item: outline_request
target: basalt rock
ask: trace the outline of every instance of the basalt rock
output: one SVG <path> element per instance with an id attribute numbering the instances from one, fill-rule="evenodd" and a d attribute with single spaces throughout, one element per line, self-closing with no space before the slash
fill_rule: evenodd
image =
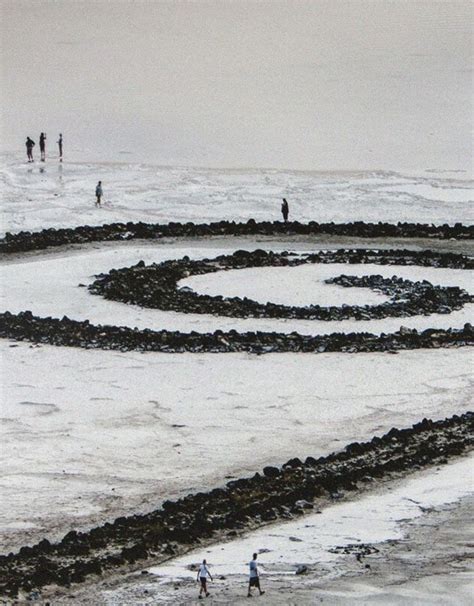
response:
<path id="1" fill-rule="evenodd" d="M 135 239 L 158 239 L 167 237 L 178 238 L 221 236 L 241 236 L 262 235 L 267 236 L 318 235 L 345 236 L 363 238 L 384 238 L 388 237 L 407 238 L 426 238 L 466 240 L 474 238 L 474 226 L 457 223 L 453 226 L 447 224 L 438 226 L 424 224 L 402 223 L 392 224 L 380 222 L 376 223 L 353 222 L 343 224 L 310 222 L 305 224 L 296 221 L 285 224 L 281 222 L 258 222 L 251 219 L 245 223 L 222 221 L 206 224 L 184 223 L 152 224 L 140 222 L 136 223 L 114 223 L 97 226 L 84 226 L 60 229 L 49 228 L 38 232 L 25 231 L 16 233 L 7 232 L 4 238 L 0 240 L 0 253 L 10 253 L 40 250 L 50 247 L 105 241 L 127 241 Z"/>
<path id="2" fill-rule="evenodd" d="M 308 569 L 306 565 L 299 565 L 296 570 L 295 573 L 297 575 L 303 575 L 307 573 L 308 571 Z"/>
<path id="3" fill-rule="evenodd" d="M 131 267 L 112 270 L 97 277 L 89 287 L 91 293 L 115 301 L 168 311 L 216 315 L 240 318 L 276 318 L 333 321 L 355 319 L 364 321 L 389 317 L 405 317 L 438 313 L 449 313 L 473 301 L 473 297 L 461 288 L 436 286 L 425 280 L 416 282 L 396 277 L 387 278 L 377 275 L 360 277 L 344 275 L 325 280 L 329 284 L 336 284 L 347 288 L 351 287 L 368 288 L 388 297 L 388 301 L 374 305 L 358 305 L 324 306 L 314 304 L 304 307 L 258 302 L 247 298 L 214 296 L 199 294 L 188 287 L 178 287 L 179 281 L 190 276 L 253 267 L 274 267 L 337 263 L 354 264 L 402 265 L 467 269 L 474 269 L 474 260 L 463 255 L 428 251 L 388 250 L 383 251 L 342 249 L 335 251 L 320 251 L 314 254 L 296 255 L 288 252 L 276 253 L 257 250 L 252 252 L 238 251 L 231 255 L 222 255 L 213 259 L 191 260 L 187 257 L 146 266 L 142 261 Z M 402 328 L 408 334 L 409 329 Z"/>
<path id="4" fill-rule="evenodd" d="M 355 353 L 362 352 L 391 352 L 400 350 L 474 346 L 474 332 L 471 326 L 467 325 L 460 329 L 439 329 L 407 334 L 395 333 L 376 335 L 367 332 L 351 333 L 332 333 L 328 335 L 308 336 L 297 333 L 255 332 L 239 333 L 235 331 L 207 333 L 168 331 L 139 330 L 134 328 L 86 324 L 65 318 L 60 319 L 35 317 L 29 311 L 16 314 L 5 312 L 0 314 L 0 338 L 5 338 L 42 344 L 108 350 L 175 353 L 187 352 L 194 353 L 209 352 L 214 353 L 245 352 L 257 354 L 284 352 L 316 353 L 331 352 Z"/>

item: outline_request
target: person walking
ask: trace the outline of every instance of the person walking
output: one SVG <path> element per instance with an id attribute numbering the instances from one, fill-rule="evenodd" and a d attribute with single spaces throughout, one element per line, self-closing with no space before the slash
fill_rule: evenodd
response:
<path id="1" fill-rule="evenodd" d="M 28 162 L 33 162 L 33 147 L 35 146 L 35 142 L 29 137 L 27 137 L 26 142 L 26 146 Z"/>
<path id="2" fill-rule="evenodd" d="M 59 161 L 62 162 L 63 158 L 63 140 L 62 133 L 59 134 L 59 139 L 57 142 L 59 149 Z"/>
<path id="3" fill-rule="evenodd" d="M 45 160 L 45 148 L 46 134 L 42 132 L 40 135 L 39 142 L 40 147 L 41 161 L 44 162 Z"/>
<path id="4" fill-rule="evenodd" d="M 287 223 L 288 221 L 289 210 L 289 206 L 287 201 L 284 197 L 283 200 L 281 207 L 281 211 L 283 216 L 284 223 Z"/>
<path id="5" fill-rule="evenodd" d="M 200 582 L 200 589 L 198 598 L 202 600 L 202 593 L 204 592 L 207 598 L 210 594 L 207 589 L 207 577 L 208 575 L 212 582 L 213 580 L 212 576 L 207 566 L 206 558 L 199 567 L 197 577 L 197 581 Z"/>
<path id="6" fill-rule="evenodd" d="M 260 584 L 258 571 L 257 564 L 257 553 L 253 553 L 253 558 L 249 565 L 250 572 L 249 573 L 249 581 L 248 592 L 247 597 L 253 597 L 251 591 L 252 588 L 255 587 L 259 590 L 259 595 L 266 593 L 261 589 Z"/>
<path id="7" fill-rule="evenodd" d="M 95 191 L 96 199 L 96 204 L 95 202 L 96 207 L 99 207 L 101 204 L 101 199 L 103 194 L 102 183 L 103 182 L 99 181 L 96 187 Z"/>

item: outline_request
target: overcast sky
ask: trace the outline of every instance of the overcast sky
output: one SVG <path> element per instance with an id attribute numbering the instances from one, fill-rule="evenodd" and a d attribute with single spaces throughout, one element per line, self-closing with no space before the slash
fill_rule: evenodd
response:
<path id="1" fill-rule="evenodd" d="M 467 1 L 359 0 L 216 1 L 212 2 L 68 1 L 2 0 L 2 148 L 23 150 L 26 134 L 37 140 L 41 130 L 47 131 L 51 147 L 60 131 L 64 133 L 65 148 L 92 160 L 147 161 L 159 164 L 237 167 L 271 167 L 323 170 L 378 169 L 417 171 L 433 168 L 464 169 L 470 167 L 473 95 L 472 82 L 472 3 Z"/>

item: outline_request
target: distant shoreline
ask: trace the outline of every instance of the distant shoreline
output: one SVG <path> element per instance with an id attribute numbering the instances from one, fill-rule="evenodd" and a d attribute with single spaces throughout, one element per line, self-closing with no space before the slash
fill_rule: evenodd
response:
<path id="1" fill-rule="evenodd" d="M 412 169 L 404 168 L 384 168 L 380 167 L 350 168 L 295 168 L 279 166 L 226 166 L 173 163 L 153 162 L 148 159 L 144 160 L 139 159 L 133 151 L 117 151 L 115 156 L 126 155 L 134 156 L 129 161 L 122 159 L 107 159 L 89 152 L 72 150 L 69 159 L 65 150 L 64 164 L 75 165 L 85 165 L 96 164 L 100 166 L 139 166 L 155 168 L 162 170 L 180 170 L 213 171 L 220 173 L 267 173 L 302 174 L 326 176 L 330 175 L 355 176 L 377 175 L 413 178 L 446 178 L 445 175 L 453 175 L 453 180 L 458 179 L 468 181 L 474 180 L 474 171 L 471 175 L 467 169 L 459 168 L 446 168 L 436 167 Z M 0 151 L 0 161 L 12 161 L 29 166 L 23 149 Z M 47 160 L 44 164 L 35 159 L 35 165 L 46 167 L 53 162 L 58 162 L 57 150 L 55 146 L 53 150 L 47 150 Z"/>

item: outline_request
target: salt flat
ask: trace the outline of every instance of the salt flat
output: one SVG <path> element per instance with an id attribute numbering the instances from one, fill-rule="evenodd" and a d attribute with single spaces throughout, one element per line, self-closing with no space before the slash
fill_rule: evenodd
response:
<path id="1" fill-rule="evenodd" d="M 16 149 L 0 155 L 0 233 L 123 222 L 279 221 L 281 197 L 289 199 L 291 221 L 473 224 L 472 139 L 472 8 L 468 2 L 291 2 L 86 3 L 3 2 L 4 66 L 2 150 Z M 314 456 L 422 419 L 465 412 L 472 399 L 472 355 L 469 348 L 405 351 L 395 354 L 273 354 L 264 356 L 119 352 L 40 346 L 4 340 L 0 342 L 2 385 L 0 551 L 97 524 L 120 515 L 153 509 L 165 498 L 200 491 L 295 456 Z M 244 565 L 256 539 L 269 548 L 268 592 L 259 602 L 273 606 L 329 604 L 471 604 L 467 566 L 471 463 L 466 458 L 321 513 L 285 526 L 268 527 L 241 541 L 209 548 L 222 565 Z M 162 312 L 106 301 L 86 291 L 95 274 L 137 262 L 232 252 L 235 240 L 217 245 L 182 240 L 177 243 L 104 245 L 12 256 L 1 267 L 0 309 L 140 328 L 207 331 L 218 329 L 296 331 L 310 335 L 338 331 L 393 332 L 402 324 L 415 329 L 457 327 L 473 320 L 473 304 L 453 314 L 363 322 L 302 322 L 278 320 L 244 320 Z M 334 265 L 293 269 L 245 270 L 191 278 L 180 283 L 204 292 L 299 304 L 376 303 L 384 298 L 366 289 L 344 289 L 324 284 L 324 279 L 342 273 L 394 275 L 472 290 L 472 272 L 415 268 Z M 198 592 L 180 576 L 185 560 L 172 563 L 164 576 L 136 572 L 135 591 L 125 587 L 99 592 L 95 585 L 69 588 L 62 604 L 189 604 Z M 352 557 L 343 579 L 339 574 L 342 558 L 327 551 L 336 542 L 378 541 L 400 539 L 395 558 L 379 558 L 369 572 Z M 26 165 L 23 141 L 27 133 L 36 139 L 40 129 L 48 130 L 46 162 Z M 215 602 L 241 603 L 240 567 Z M 322 588 L 317 576 L 288 580 L 295 564 L 304 558 L 329 582 Z M 239 247 L 293 248 L 291 242 L 262 243 L 255 237 Z M 224 169 L 246 165 L 330 169 L 325 172 L 280 169 Z M 473 253 L 473 242 L 443 242 L 448 249 Z M 58 164 L 56 135 L 64 131 L 65 161 Z M 94 208 L 97 181 L 104 183 L 103 207 Z M 197 164 L 224 168 L 189 168 Z"/>
<path id="2" fill-rule="evenodd" d="M 438 224 L 473 221 L 474 184 L 465 173 L 439 173 L 427 171 L 413 176 L 387 171 L 345 172 L 305 172 L 278 170 L 235 170 L 162 167 L 144 164 L 68 162 L 59 165 L 53 159 L 45 164 L 27 165 L 21 155 L 3 154 L 0 158 L 0 176 L 3 192 L 0 232 L 92 225 L 115 222 L 140 221 L 166 223 L 170 221 L 194 221 L 199 223 L 222 220 L 246 221 L 251 218 L 272 221 L 281 219 L 280 206 L 282 196 L 290 202 L 290 220 L 328 222 L 360 221 L 375 222 L 381 221 L 392 222 L 402 221 Z M 100 178 L 104 182 L 104 208 L 95 208 L 94 188 Z"/>
<path id="3" fill-rule="evenodd" d="M 122 514 L 153 509 L 170 496 L 201 490 L 225 483 L 226 477 L 252 474 L 267 464 L 279 464 L 295 456 L 324 455 L 355 440 L 369 439 L 395 426 L 404 427 L 425 417 L 440 418 L 467 410 L 472 395 L 472 354 L 469 348 L 428 351 L 409 351 L 396 354 L 271 354 L 258 357 L 246 354 L 143 354 L 61 348 L 0 342 L 3 369 L 1 515 L 2 551 L 46 535 L 57 538 L 67 531 Z"/>
<path id="4" fill-rule="evenodd" d="M 2 363 L 0 548 L 3 553 L 43 538 L 59 539 L 70 529 L 87 528 L 121 515 L 153 510 L 162 500 L 224 484 L 229 478 L 250 475 L 269 464 L 278 465 L 292 457 L 319 456 L 387 431 L 393 426 L 405 427 L 425 417 L 440 418 L 467 411 L 472 392 L 472 354 L 469 348 L 377 354 L 272 354 L 261 356 L 242 354 L 147 354 L 39 346 L 3 340 L 0 345 Z M 11 165 L 1 170 L 6 189 L 3 229 L 11 230 L 132 220 L 154 221 L 279 218 L 279 196 L 289 189 L 298 200 L 299 219 L 468 222 L 471 195 L 466 181 L 435 177 L 404 177 L 394 174 L 317 175 L 272 171 L 243 172 L 77 164 L 28 173 L 23 165 Z M 196 259 L 234 252 L 235 248 L 310 251 L 318 247 L 296 239 L 267 241 L 253 238 L 223 241 L 188 240 L 100 245 L 11 257 L 1 267 L 0 308 L 14 312 L 30 309 L 34 314 L 131 327 L 188 331 L 255 330 L 318 334 L 349 331 L 394 332 L 402 325 L 418 329 L 457 327 L 474 320 L 474 304 L 452 314 L 378 320 L 333 322 L 242 319 L 163 312 L 107 301 L 86 291 L 96 274 L 143 261 L 150 263 L 187 255 Z M 386 298 L 367 289 L 347 288 L 324 284 L 324 279 L 342 274 L 397 276 L 472 290 L 472 271 L 416 267 L 334 264 L 284 268 L 256 268 L 191 277 L 179 283 L 201 292 L 293 304 L 373 304 Z M 114 177 L 113 197 L 104 209 L 93 209 L 88 184 L 97 175 Z M 465 482 L 466 467 L 451 469 L 453 483 Z M 461 496 L 449 483 L 449 498 Z M 334 508 L 336 525 L 346 520 Z M 381 500 L 382 507 L 390 514 L 390 502 Z M 151 187 L 154 182 L 160 202 Z"/>
<path id="5" fill-rule="evenodd" d="M 465 411 L 470 401 L 472 355 L 469 349 L 401 352 L 397 355 L 377 354 L 280 354 L 255 357 L 247 354 L 211 354 L 185 355 L 124 353 L 8 343 L 0 343 L 3 366 L 2 506 L 1 513 L 2 544 L 7 548 L 46 534 L 57 537 L 71 527 L 85 526 L 122 513 L 155 508 L 164 498 L 222 484 L 228 476 L 248 475 L 270 463 L 278 464 L 294 456 L 323 455 L 352 441 L 367 439 L 396 425 L 402 427 L 426 417 L 438 418 Z M 451 314 L 377 320 L 332 322 L 242 319 L 165 312 L 112 302 L 90 294 L 85 287 L 96 274 L 140 261 L 155 262 L 188 255 L 195 259 L 231 253 L 235 248 L 232 239 L 227 245 L 199 246 L 194 240 L 175 243 L 115 245 L 13 259 L 0 268 L 4 288 L 1 293 L 1 308 L 16 312 L 30 309 L 34 314 L 141 328 L 210 331 L 218 329 L 297 331 L 308 334 L 348 331 L 391 332 L 401 327 L 459 327 L 474 320 L 473 304 Z M 341 274 L 399 276 L 414 280 L 427 279 L 436 284 L 460 286 L 470 291 L 473 271 L 395 266 L 329 264 L 286 268 L 254 268 L 192 277 L 180 282 L 201 292 L 252 297 L 260 301 L 275 300 L 288 304 L 372 303 L 385 298 L 367 289 L 325 285 L 325 278 Z M 291 249 L 292 241 L 272 243 L 273 250 Z M 261 242 L 239 241 L 239 248 L 263 247 Z M 27 498 L 34 486 L 35 502 Z"/>

